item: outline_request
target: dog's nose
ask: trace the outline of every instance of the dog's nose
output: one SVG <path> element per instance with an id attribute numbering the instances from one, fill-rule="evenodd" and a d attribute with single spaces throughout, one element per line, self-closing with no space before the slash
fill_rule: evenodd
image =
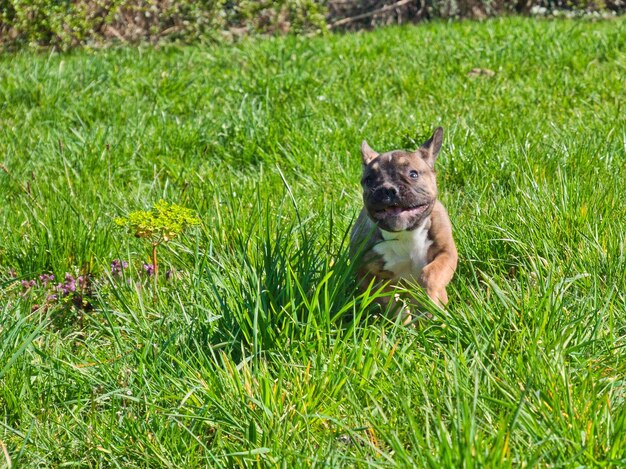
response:
<path id="1" fill-rule="evenodd" d="M 377 189 L 376 194 L 376 198 L 384 202 L 389 202 L 396 197 L 398 193 L 397 189 L 393 186 L 382 186 Z"/>

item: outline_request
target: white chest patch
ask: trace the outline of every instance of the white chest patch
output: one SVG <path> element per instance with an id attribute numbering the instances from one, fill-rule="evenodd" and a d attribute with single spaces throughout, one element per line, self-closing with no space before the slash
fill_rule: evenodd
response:
<path id="1" fill-rule="evenodd" d="M 382 230 L 382 235 L 384 240 L 374 246 L 373 249 L 377 254 L 381 255 L 385 263 L 384 269 L 394 273 L 399 278 L 412 279 L 416 280 L 424 267 L 427 263 L 427 254 L 432 242 L 428 237 L 427 219 L 421 226 L 413 230 L 397 232 L 389 232 Z"/>

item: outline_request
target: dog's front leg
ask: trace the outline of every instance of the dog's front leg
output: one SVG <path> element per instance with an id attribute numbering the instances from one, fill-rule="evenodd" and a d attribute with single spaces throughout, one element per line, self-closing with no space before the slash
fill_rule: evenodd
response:
<path id="1" fill-rule="evenodd" d="M 424 267 L 418 280 L 419 284 L 423 287 L 428 295 L 434 303 L 441 307 L 447 304 L 448 300 L 446 287 L 453 277 L 457 264 L 458 257 L 456 251 L 449 251 L 440 251 L 436 257 L 428 264 Z"/>

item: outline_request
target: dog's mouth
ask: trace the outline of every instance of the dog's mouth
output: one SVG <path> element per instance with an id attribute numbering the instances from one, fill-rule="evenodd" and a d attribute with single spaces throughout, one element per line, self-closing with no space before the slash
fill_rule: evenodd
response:
<path id="1" fill-rule="evenodd" d="M 375 210 L 373 213 L 375 219 L 384 219 L 389 217 L 406 216 L 417 216 L 422 214 L 429 208 L 429 203 L 425 203 L 410 207 L 403 207 L 395 205 L 389 206 L 379 210 Z"/>

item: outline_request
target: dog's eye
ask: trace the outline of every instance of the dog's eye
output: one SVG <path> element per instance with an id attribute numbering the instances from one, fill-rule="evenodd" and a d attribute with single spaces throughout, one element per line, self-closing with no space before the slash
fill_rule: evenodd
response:
<path id="1" fill-rule="evenodd" d="M 370 186 L 373 184 L 374 180 L 372 176 L 368 176 L 363 179 L 363 184 L 367 185 L 365 186 Z"/>
<path id="2" fill-rule="evenodd" d="M 413 170 L 409 172 L 409 176 L 413 179 L 417 179 L 419 175 L 418 171 Z"/>

